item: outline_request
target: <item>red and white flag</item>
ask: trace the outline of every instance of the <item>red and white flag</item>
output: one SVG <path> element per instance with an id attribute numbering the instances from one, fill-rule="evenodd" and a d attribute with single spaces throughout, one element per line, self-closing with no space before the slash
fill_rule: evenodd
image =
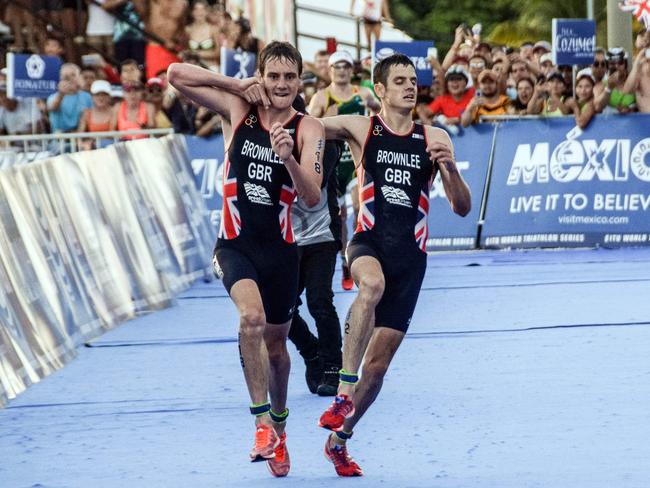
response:
<path id="1" fill-rule="evenodd" d="M 639 21 L 643 23 L 646 29 L 650 29 L 650 0 L 624 0 L 621 2 L 619 2 L 619 8 L 624 11 L 632 13 Z"/>

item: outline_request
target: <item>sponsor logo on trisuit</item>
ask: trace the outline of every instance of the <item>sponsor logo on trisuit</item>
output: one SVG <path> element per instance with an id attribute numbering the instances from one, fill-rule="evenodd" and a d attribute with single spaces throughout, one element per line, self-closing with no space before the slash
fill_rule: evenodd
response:
<path id="1" fill-rule="evenodd" d="M 263 186 L 259 185 L 253 183 L 245 182 L 244 187 L 246 194 L 249 200 L 254 203 L 265 205 L 272 205 L 272 202 L 270 196 L 267 191 Z"/>
<path id="2" fill-rule="evenodd" d="M 388 202 L 392 204 L 399 205 L 407 207 L 412 208 L 411 202 L 408 196 L 404 190 L 390 186 L 385 185 L 380 188 L 384 197 Z"/>

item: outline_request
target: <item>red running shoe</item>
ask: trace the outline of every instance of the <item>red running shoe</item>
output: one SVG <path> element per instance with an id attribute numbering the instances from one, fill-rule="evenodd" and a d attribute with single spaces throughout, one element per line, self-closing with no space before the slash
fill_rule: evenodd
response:
<path id="1" fill-rule="evenodd" d="M 272 475 L 276 477 L 285 477 L 289 473 L 290 467 L 290 459 L 286 444 L 286 433 L 283 433 L 280 437 L 280 441 L 274 452 L 275 454 L 274 458 L 267 459 L 267 465 Z"/>
<path id="2" fill-rule="evenodd" d="M 329 430 L 336 431 L 342 430 L 345 419 L 350 417 L 354 414 L 355 410 L 353 402 L 348 397 L 348 395 L 342 394 L 336 396 L 333 402 L 327 410 L 320 416 L 319 426 Z"/>
<path id="3" fill-rule="evenodd" d="M 257 462 L 267 460 L 275 456 L 275 451 L 281 441 L 274 428 L 264 424 L 260 424 L 256 426 L 255 445 L 250 454 L 251 462 Z"/>
<path id="4" fill-rule="evenodd" d="M 354 283 L 353 278 L 352 278 L 349 266 L 347 264 L 343 264 L 342 267 L 342 288 L 345 290 L 352 290 Z"/>
<path id="5" fill-rule="evenodd" d="M 333 463 L 336 471 L 339 476 L 346 477 L 363 476 L 363 472 L 359 465 L 350 457 L 347 451 L 347 447 L 344 445 L 340 445 L 331 442 L 329 436 L 324 449 L 326 458 Z"/>

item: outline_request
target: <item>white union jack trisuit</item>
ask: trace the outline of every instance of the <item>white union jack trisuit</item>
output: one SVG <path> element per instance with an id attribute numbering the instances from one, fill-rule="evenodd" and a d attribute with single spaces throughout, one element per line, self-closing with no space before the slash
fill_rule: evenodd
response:
<path id="1" fill-rule="evenodd" d="M 233 285 L 244 278 L 255 281 L 261 293 L 268 323 L 281 324 L 292 319 L 298 283 L 298 256 L 291 223 L 291 207 L 296 194 L 290 175 L 284 164 L 272 149 L 269 132 L 262 124 L 256 107 L 252 107 L 248 114 L 234 130 L 231 142 L 227 152 L 223 175 L 223 208 L 220 229 L 215 251 L 214 268 L 229 293 Z M 298 132 L 303 113 L 296 113 L 284 126 L 294 140 L 293 156 L 299 163 L 298 142 Z"/>
<path id="2" fill-rule="evenodd" d="M 375 311 L 376 326 L 384 326 L 406 332 L 417 301 L 426 267 L 426 242 L 428 235 L 429 190 L 432 183 L 433 165 L 426 151 L 427 143 L 424 126 L 414 123 L 407 134 L 398 134 L 391 131 L 378 115 L 370 118 L 370 127 L 363 151 L 362 164 L 358 170 L 360 207 L 355 234 L 347 249 L 347 258 L 350 265 L 361 256 L 374 256 L 381 265 L 385 280 L 385 291 Z"/>

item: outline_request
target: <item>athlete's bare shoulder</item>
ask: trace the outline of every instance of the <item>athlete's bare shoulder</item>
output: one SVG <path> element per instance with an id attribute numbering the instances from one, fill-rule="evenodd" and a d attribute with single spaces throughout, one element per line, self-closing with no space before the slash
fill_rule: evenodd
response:
<path id="1" fill-rule="evenodd" d="M 444 144 L 448 146 L 453 149 L 453 144 L 449 135 L 446 131 L 440 128 L 434 127 L 429 125 L 425 125 L 424 127 L 426 138 L 429 143 L 435 142 L 439 142 Z"/>

